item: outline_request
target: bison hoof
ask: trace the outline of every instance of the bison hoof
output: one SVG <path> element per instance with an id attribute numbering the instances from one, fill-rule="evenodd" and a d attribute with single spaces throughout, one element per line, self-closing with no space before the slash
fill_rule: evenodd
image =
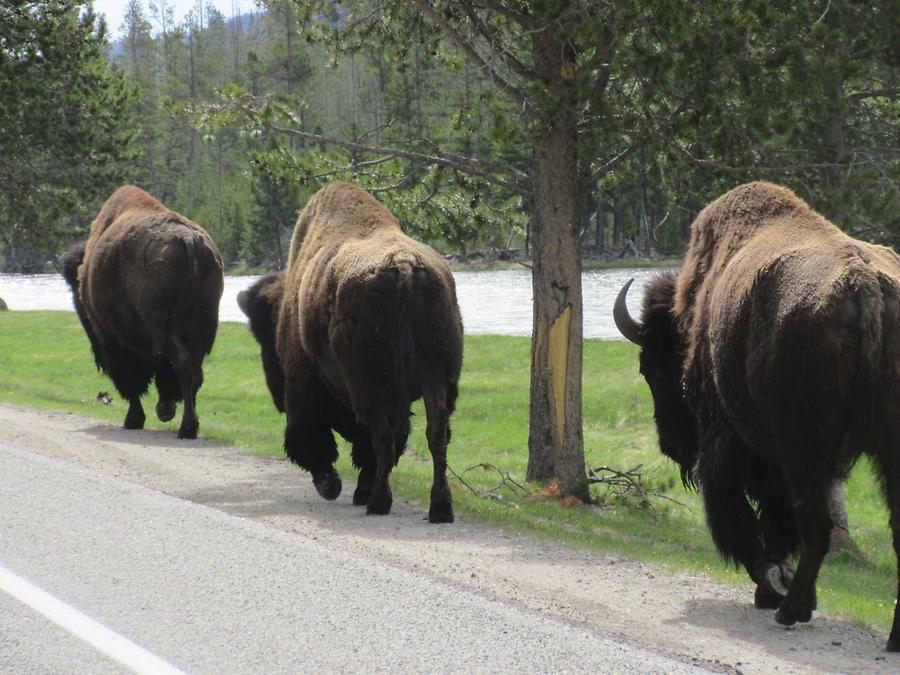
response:
<path id="1" fill-rule="evenodd" d="M 390 513 L 392 502 L 392 497 L 390 491 L 385 494 L 379 494 L 374 492 L 371 494 L 367 503 L 367 514 L 372 515 L 386 515 Z"/>
<path id="2" fill-rule="evenodd" d="M 198 434 L 198 425 L 182 425 L 178 432 L 178 439 L 196 439 Z"/>
<path id="3" fill-rule="evenodd" d="M 367 505 L 366 511 L 367 515 L 389 515 L 393 501 L 388 501 L 384 502 L 380 501 L 374 502 L 370 499 Z"/>
<path id="4" fill-rule="evenodd" d="M 320 496 L 329 501 L 337 499 L 341 492 L 342 488 L 342 484 L 339 474 L 332 468 L 324 472 L 313 474 L 313 483 Z"/>
<path id="5" fill-rule="evenodd" d="M 130 430 L 140 430 L 144 428 L 145 416 L 142 412 L 138 414 L 129 410 L 129 412 L 126 416 L 124 423 L 124 428 Z"/>
<path id="6" fill-rule="evenodd" d="M 775 621 L 781 625 L 790 626 L 798 622 L 805 623 L 811 620 L 813 611 L 813 607 L 797 601 L 793 601 L 789 598 L 785 598 L 775 613 Z"/>
<path id="7" fill-rule="evenodd" d="M 757 585 L 754 597 L 754 606 L 759 609 L 777 609 L 779 606 L 784 596 L 781 595 L 762 585 Z"/>
<path id="8" fill-rule="evenodd" d="M 794 577 L 794 571 L 786 564 L 773 564 L 768 564 L 762 575 L 762 579 L 760 585 L 767 594 L 775 595 L 783 597 L 787 596 L 789 589 Z"/>
<path id="9" fill-rule="evenodd" d="M 156 414 L 158 419 L 162 422 L 168 422 L 172 420 L 176 413 L 176 402 L 160 400 L 156 406 Z"/>
<path id="10" fill-rule="evenodd" d="M 454 516 L 451 502 L 438 502 L 436 503 L 432 503 L 429 510 L 428 519 L 429 523 L 450 523 L 454 522 Z"/>
<path id="11" fill-rule="evenodd" d="M 900 652 L 900 635 L 896 635 L 892 632 L 887 643 L 886 650 L 890 652 Z"/>
<path id="12" fill-rule="evenodd" d="M 370 497 L 370 488 L 363 488 L 357 487 L 353 495 L 353 505 L 360 506 L 367 505 Z"/>

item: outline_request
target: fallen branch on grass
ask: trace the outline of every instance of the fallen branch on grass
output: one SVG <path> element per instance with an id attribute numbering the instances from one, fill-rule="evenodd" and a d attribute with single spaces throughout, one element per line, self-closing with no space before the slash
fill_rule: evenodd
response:
<path id="1" fill-rule="evenodd" d="M 640 464 L 630 470 L 622 471 L 606 466 L 601 466 L 589 469 L 588 483 L 604 485 L 615 498 L 622 502 L 626 502 L 635 496 L 637 497 L 637 508 L 647 508 L 652 506 L 651 497 L 666 500 L 688 509 L 687 505 L 646 485 L 641 470 L 644 465 Z"/>
<path id="2" fill-rule="evenodd" d="M 479 463 L 464 470 L 462 475 L 455 472 L 452 468 L 448 466 L 448 472 L 466 488 L 476 496 L 493 499 L 519 508 L 515 503 L 507 500 L 499 492 L 501 488 L 505 487 L 517 497 L 532 497 L 531 491 L 513 478 L 509 474 L 488 463 Z M 486 490 L 479 490 L 471 486 L 463 477 L 466 473 L 478 468 L 498 474 L 499 480 L 498 484 Z"/>

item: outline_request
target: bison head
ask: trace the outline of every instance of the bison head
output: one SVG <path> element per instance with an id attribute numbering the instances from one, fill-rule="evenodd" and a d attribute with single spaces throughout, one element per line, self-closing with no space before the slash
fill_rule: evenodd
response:
<path id="1" fill-rule="evenodd" d="M 261 348 L 261 353 L 266 381 L 275 405 L 280 412 L 285 412 L 284 399 L 285 376 L 276 349 L 276 330 L 282 297 L 284 292 L 283 273 L 279 272 L 263 276 L 251 286 L 238 294 L 237 301 L 240 308 L 249 320 L 251 331 Z"/>
<path id="2" fill-rule="evenodd" d="M 694 419 L 685 400 L 681 383 L 683 364 L 683 345 L 672 311 L 674 300 L 676 274 L 669 273 L 658 277 L 647 285 L 640 322 L 635 321 L 629 314 L 626 304 L 626 296 L 633 279 L 628 281 L 619 292 L 613 311 L 615 324 L 624 337 L 640 346 L 640 371 L 650 387 L 655 409 L 654 415 L 661 451 L 679 464 L 683 481 L 687 484 L 693 483 L 692 474 L 697 445 Z"/>

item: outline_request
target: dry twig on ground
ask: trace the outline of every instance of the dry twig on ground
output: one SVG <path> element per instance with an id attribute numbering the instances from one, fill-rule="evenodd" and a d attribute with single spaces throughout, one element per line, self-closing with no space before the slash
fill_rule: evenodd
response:
<path id="1" fill-rule="evenodd" d="M 635 497 L 637 497 L 637 508 L 648 508 L 652 506 L 651 497 L 666 500 L 687 508 L 685 504 L 677 500 L 647 486 L 641 471 L 644 464 L 640 464 L 631 469 L 623 471 L 605 465 L 589 469 L 588 484 L 601 484 L 619 501 L 626 502 Z"/>
<path id="2" fill-rule="evenodd" d="M 531 491 L 526 487 L 511 477 L 509 473 L 501 470 L 490 463 L 480 463 L 467 468 L 461 475 L 448 466 L 448 470 L 464 487 L 477 496 L 488 498 L 516 506 L 513 502 L 509 501 L 500 493 L 500 489 L 505 487 L 517 497 L 524 497 L 531 496 Z M 487 471 L 495 472 L 499 477 L 498 484 L 486 490 L 479 490 L 471 486 L 462 476 L 477 468 Z"/>

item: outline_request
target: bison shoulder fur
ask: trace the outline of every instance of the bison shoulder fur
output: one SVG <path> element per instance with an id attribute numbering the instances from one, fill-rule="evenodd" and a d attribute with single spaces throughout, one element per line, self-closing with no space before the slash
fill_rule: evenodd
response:
<path id="1" fill-rule="evenodd" d="M 452 274 L 446 262 L 435 251 L 405 235 L 393 215 L 363 188 L 336 182 L 315 193 L 297 219 L 286 271 L 264 277 L 240 295 L 239 302 L 261 347 L 266 380 L 276 406 L 286 413 L 285 452 L 292 461 L 311 472 L 316 489 L 326 500 L 338 497 L 342 484 L 333 466 L 337 457 L 334 430 L 352 443 L 352 460 L 360 472 L 353 503 L 367 505 L 367 513 L 388 514 L 392 502 L 388 476 L 404 450 L 409 432 L 410 403 L 423 397 L 427 420 L 426 436 L 434 467 L 429 519 L 434 523 L 454 520 L 446 474 L 446 450 L 450 434 L 449 419 L 455 407 L 462 360 L 462 327 Z"/>

